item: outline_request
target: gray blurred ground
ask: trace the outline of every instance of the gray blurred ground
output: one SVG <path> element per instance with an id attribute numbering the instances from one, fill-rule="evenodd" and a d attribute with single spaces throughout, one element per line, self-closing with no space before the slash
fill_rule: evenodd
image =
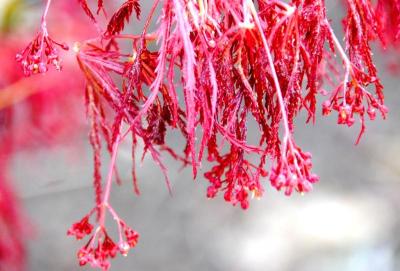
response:
<path id="1" fill-rule="evenodd" d="M 250 209 L 246 212 L 228 205 L 221 199 L 205 200 L 206 181 L 202 178 L 192 182 L 190 169 L 179 170 L 180 164 L 166 159 L 174 195 L 170 197 L 164 183 L 162 174 L 149 158 L 137 169 L 142 194 L 139 198 L 133 194 L 130 178 L 130 154 L 122 148 L 118 158 L 124 183 L 122 187 L 114 186 L 112 194 L 112 205 L 126 222 L 141 233 L 140 242 L 127 258 L 120 257 L 113 262 L 111 270 L 172 271 L 189 270 L 226 271 L 400 271 L 400 156 L 400 115 L 399 80 L 381 72 L 386 88 L 386 99 L 390 112 L 388 119 L 369 122 L 366 134 L 358 146 L 353 146 L 359 127 L 350 129 L 336 125 L 335 117 L 319 118 L 315 125 L 305 125 L 303 120 L 299 120 L 296 128 L 297 143 L 304 149 L 313 153 L 314 170 L 321 178 L 314 191 L 304 196 L 295 195 L 288 198 L 270 188 L 266 180 L 266 193 L 262 199 L 252 201 Z M 93 207 L 91 150 L 86 144 L 86 137 L 80 142 L 71 142 L 63 148 L 44 150 L 33 153 L 20 153 L 14 162 L 14 174 L 26 211 L 36 229 L 36 236 L 29 244 L 29 271 L 68 271 L 79 270 L 76 259 L 76 251 L 82 244 L 65 235 L 66 231 L 72 222 L 77 221 Z"/>

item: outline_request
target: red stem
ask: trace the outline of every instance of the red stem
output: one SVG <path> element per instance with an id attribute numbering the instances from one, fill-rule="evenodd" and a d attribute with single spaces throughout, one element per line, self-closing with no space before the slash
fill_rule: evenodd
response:
<path id="1" fill-rule="evenodd" d="M 112 178 L 116 162 L 117 155 L 118 151 L 118 147 L 120 142 L 121 136 L 119 131 L 115 141 L 113 145 L 112 155 L 109 167 L 109 171 L 107 177 L 104 195 L 103 200 L 101 205 L 100 216 L 99 222 L 100 226 L 104 226 L 106 209 L 109 203 L 109 199 L 111 190 L 112 182 Z M 119 128 L 120 131 L 121 126 L 121 124 Z"/>
<path id="2" fill-rule="evenodd" d="M 352 70 L 351 62 L 347 56 L 344 50 L 336 36 L 333 31 L 328 21 L 325 22 L 330 32 L 331 36 L 332 39 L 339 53 L 339 54 L 343 61 L 345 65 L 345 75 L 343 83 L 343 104 L 345 107 L 346 103 L 346 92 L 347 84 L 349 81 L 349 77 Z"/>
<path id="3" fill-rule="evenodd" d="M 46 23 L 46 19 L 51 3 L 52 0 L 47 0 L 46 6 L 43 14 L 42 17 L 41 22 L 43 27 L 44 26 L 45 28 Z"/>

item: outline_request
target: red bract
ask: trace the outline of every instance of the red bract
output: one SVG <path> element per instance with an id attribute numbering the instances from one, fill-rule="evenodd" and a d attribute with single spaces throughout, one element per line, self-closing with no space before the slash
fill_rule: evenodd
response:
<path id="1" fill-rule="evenodd" d="M 186 165 L 191 164 L 195 179 L 205 156 L 212 166 L 204 175 L 208 181 L 207 198 L 214 198 L 221 192 L 227 202 L 248 209 L 251 195 L 258 197 L 264 192 L 263 182 L 268 174 L 271 185 L 289 195 L 296 191 L 302 193 L 311 191 L 318 178 L 312 171 L 311 155 L 296 145 L 294 137 L 294 121 L 301 110 L 306 110 L 308 121 L 315 121 L 318 95 L 331 95 L 322 105 L 322 115 L 329 115 L 333 109 L 338 113 L 338 123 L 351 126 L 359 119 L 362 127 L 357 142 L 365 130 L 365 113 L 373 121 L 378 110 L 384 119 L 388 110 L 384 104 L 383 87 L 372 59 L 371 42 L 379 39 L 383 45 L 398 46 L 399 20 L 399 0 L 380 0 L 376 3 L 369 0 L 344 0 L 347 14 L 344 20 L 344 46 L 337 38 L 327 18 L 325 0 L 294 0 L 290 1 L 268 0 L 212 0 L 174 0 L 154 1 L 140 34 L 128 33 L 127 25 L 134 12 L 138 20 L 141 13 L 139 1 L 129 0 L 113 11 L 106 25 L 100 24 L 86 1 L 80 0 L 80 5 L 98 29 L 98 37 L 75 44 L 74 49 L 79 67 L 85 78 L 86 107 L 90 122 L 90 142 L 94 151 L 94 183 L 96 198 L 97 228 L 87 244 L 78 254 L 81 264 L 89 263 L 104 270 L 109 269 L 109 259 L 115 256 L 117 248 L 125 256 L 129 248 L 137 244 L 138 234 L 126 226 L 109 205 L 110 190 L 114 175 L 117 182 L 116 159 L 119 144 L 130 132 L 132 140 L 132 160 L 135 161 L 135 153 L 139 140 L 144 144 L 143 156 L 149 154 L 164 173 L 166 184 L 170 188 L 166 167 L 162 161 L 161 151 L 165 151 Z M 120 239 L 117 245 L 109 238 L 104 225 L 107 209 L 118 223 Z M 101 144 L 103 140 L 111 158 L 107 179 L 103 186 L 101 172 Z M 167 134 L 172 131 L 179 133 L 185 141 L 181 155 L 168 143 Z M 73 226 L 69 233 L 81 238 L 91 231 L 86 217 Z M 110 10 L 103 1 L 97 1 L 97 17 L 100 10 Z M 155 32 L 148 32 L 149 26 L 155 19 L 159 25 Z M 139 193 L 135 170 L 133 165 L 134 192 Z M 334 88 L 330 92 L 322 88 L 325 79 Z M 131 49 L 120 45 L 126 40 L 130 41 Z M 154 15 L 161 7 L 161 16 Z"/>

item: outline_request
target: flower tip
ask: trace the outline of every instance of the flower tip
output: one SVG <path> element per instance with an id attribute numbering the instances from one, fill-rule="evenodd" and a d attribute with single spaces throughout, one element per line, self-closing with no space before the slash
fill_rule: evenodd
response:
<path id="1" fill-rule="evenodd" d="M 248 200 L 244 200 L 240 202 L 241 206 L 241 207 L 243 210 L 247 210 L 249 208 L 249 204 L 250 205 Z"/>
<path id="2" fill-rule="evenodd" d="M 214 186 L 209 186 L 207 189 L 207 198 L 209 198 L 210 199 L 215 197 L 218 191 L 216 187 Z"/>
<path id="3" fill-rule="evenodd" d="M 376 110 L 374 108 L 370 107 L 369 109 L 368 107 L 367 113 L 370 119 L 371 120 L 375 120 L 376 116 Z"/>
<path id="4" fill-rule="evenodd" d="M 126 242 L 121 242 L 118 247 L 119 247 L 119 248 L 121 255 L 123 255 L 125 257 L 127 256 L 130 248 L 129 244 Z"/>
<path id="5" fill-rule="evenodd" d="M 389 114 L 389 108 L 387 106 L 383 105 L 382 104 L 381 109 L 382 113 L 386 115 L 388 112 Z"/>
<path id="6" fill-rule="evenodd" d="M 325 116 L 329 115 L 331 111 L 331 102 L 329 100 L 325 100 L 327 101 L 323 102 L 322 107 L 322 114 Z"/>
<path id="7" fill-rule="evenodd" d="M 69 48 L 68 44 L 64 42 L 65 43 L 61 43 L 60 45 L 63 50 L 69 50 Z"/>

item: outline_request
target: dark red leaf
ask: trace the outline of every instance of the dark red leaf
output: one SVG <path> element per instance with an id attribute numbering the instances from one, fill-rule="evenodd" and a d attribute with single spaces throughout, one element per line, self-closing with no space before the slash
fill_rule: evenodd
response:
<path id="1" fill-rule="evenodd" d="M 78 1 L 81 6 L 83 10 L 90 19 L 94 22 L 96 22 L 96 20 L 94 16 L 94 15 L 90 9 L 88 5 L 87 0 L 78 0 Z"/>
<path id="2" fill-rule="evenodd" d="M 137 0 L 129 0 L 122 4 L 122 6 L 114 14 L 111 18 L 108 24 L 106 32 L 106 36 L 114 35 L 115 34 L 119 33 L 124 29 L 126 21 L 127 22 L 129 22 L 129 20 L 134 10 L 136 14 L 136 16 L 139 20 L 141 11 L 139 1 Z"/>

